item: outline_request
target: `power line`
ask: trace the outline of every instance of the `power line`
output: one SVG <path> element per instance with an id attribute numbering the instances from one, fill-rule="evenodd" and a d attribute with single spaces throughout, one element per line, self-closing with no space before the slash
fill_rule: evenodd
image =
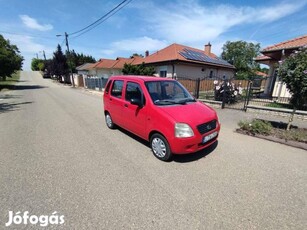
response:
<path id="1" fill-rule="evenodd" d="M 129 0 L 126 5 L 123 6 L 110 14 L 105 18 L 95 25 L 90 28 L 89 28 L 80 34 L 73 37 L 72 38 L 71 40 L 79 37 L 93 29 L 100 25 L 102 23 L 115 14 L 124 7 L 132 1 L 133 0 Z"/>
<path id="2" fill-rule="evenodd" d="M 79 33 L 83 31 L 86 31 L 77 36 L 77 37 L 80 36 L 85 33 L 91 30 L 99 25 L 107 19 L 113 15 L 121 9 L 130 3 L 133 0 L 124 0 L 111 10 L 107 13 L 94 22 L 87 26 L 82 29 L 79 30 L 72 33 L 67 34 L 69 35 L 73 35 Z"/>

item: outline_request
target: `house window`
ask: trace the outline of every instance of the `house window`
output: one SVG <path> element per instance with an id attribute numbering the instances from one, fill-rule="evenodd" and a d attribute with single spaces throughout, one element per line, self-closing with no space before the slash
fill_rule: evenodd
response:
<path id="1" fill-rule="evenodd" d="M 213 76 L 213 70 L 211 70 L 209 76 L 209 78 L 212 78 Z"/>
<path id="2" fill-rule="evenodd" d="M 165 70 L 162 71 L 161 70 L 159 76 L 162 77 L 166 77 L 167 75 L 167 71 Z"/>

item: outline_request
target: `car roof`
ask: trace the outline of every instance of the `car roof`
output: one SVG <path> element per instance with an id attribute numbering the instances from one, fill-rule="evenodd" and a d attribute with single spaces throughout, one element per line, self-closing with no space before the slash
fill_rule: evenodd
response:
<path id="1" fill-rule="evenodd" d="M 134 75 L 119 75 L 117 76 L 112 76 L 108 79 L 125 79 L 130 80 L 128 79 L 133 80 L 141 80 L 145 82 L 152 81 L 174 81 L 173 79 L 169 78 L 164 78 L 152 76 L 148 76 Z"/>

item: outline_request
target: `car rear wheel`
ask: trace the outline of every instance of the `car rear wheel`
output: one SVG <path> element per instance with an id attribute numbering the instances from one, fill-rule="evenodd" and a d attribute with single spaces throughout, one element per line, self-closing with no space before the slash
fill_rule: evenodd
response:
<path id="1" fill-rule="evenodd" d="M 105 121 L 108 128 L 113 129 L 115 128 L 115 124 L 114 124 L 110 114 L 108 113 L 106 113 L 105 116 Z"/>
<path id="2" fill-rule="evenodd" d="M 169 145 L 166 139 L 160 134 L 156 133 L 155 135 L 154 133 L 150 139 L 150 145 L 154 156 L 163 161 L 167 161 L 171 159 L 172 155 Z"/>

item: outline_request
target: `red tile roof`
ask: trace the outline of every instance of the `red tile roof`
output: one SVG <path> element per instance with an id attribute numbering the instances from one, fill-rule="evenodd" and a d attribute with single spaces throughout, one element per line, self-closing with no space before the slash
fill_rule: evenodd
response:
<path id="1" fill-rule="evenodd" d="M 263 55 L 259 56 L 258 56 L 254 59 L 257 61 L 261 61 L 270 60 L 273 58 Z"/>
<path id="2" fill-rule="evenodd" d="M 257 71 L 254 73 L 259 76 L 266 77 L 268 77 L 268 74 L 263 72 Z"/>
<path id="3" fill-rule="evenodd" d="M 207 56 L 203 50 L 198 49 L 178 44 L 175 43 L 171 45 L 152 54 L 148 56 L 141 60 L 135 62 L 134 64 L 140 64 L 143 62 L 147 64 L 150 63 L 154 63 L 172 61 L 179 60 L 194 63 L 199 63 L 203 64 L 204 62 L 197 61 L 188 59 L 184 57 L 184 56 L 180 54 L 186 50 L 190 50 L 194 51 L 199 52 Z M 210 52 L 209 57 L 210 58 L 214 60 L 219 60 L 217 56 L 215 54 L 211 53 Z M 230 64 L 226 67 L 234 68 Z M 207 63 L 213 65 L 219 65 L 217 64 L 213 64 L 209 62 Z"/>
<path id="4" fill-rule="evenodd" d="M 271 51 L 279 50 L 288 49 L 296 48 L 306 46 L 307 44 L 307 35 L 305 35 L 300 37 L 299 37 L 286 41 L 270 46 L 269 46 L 265 48 L 261 51 L 263 53 Z"/>
<path id="5" fill-rule="evenodd" d="M 108 69 L 112 68 L 112 67 L 116 62 L 116 60 L 110 59 L 101 59 L 92 67 L 95 68 L 104 69 L 104 68 Z"/>
<path id="6" fill-rule="evenodd" d="M 123 69 L 125 63 L 130 64 L 131 64 L 144 58 L 136 56 L 132 58 L 128 58 L 118 57 L 118 58 L 114 60 L 115 59 L 101 59 L 90 68 L 94 69 L 92 68 L 103 69 Z"/>

